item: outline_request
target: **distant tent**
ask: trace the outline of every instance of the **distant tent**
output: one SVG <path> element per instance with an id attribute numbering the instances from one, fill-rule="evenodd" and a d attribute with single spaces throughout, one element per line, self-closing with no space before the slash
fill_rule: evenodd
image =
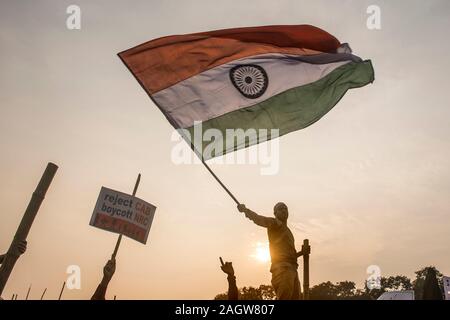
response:
<path id="1" fill-rule="evenodd" d="M 415 300 L 414 291 L 412 290 L 406 290 L 404 291 L 395 291 L 385 292 L 376 300 Z"/>
<path id="2" fill-rule="evenodd" d="M 429 268 L 424 282 L 423 296 L 423 300 L 443 300 L 442 292 L 439 285 L 436 275 L 436 271 L 432 268 Z"/>

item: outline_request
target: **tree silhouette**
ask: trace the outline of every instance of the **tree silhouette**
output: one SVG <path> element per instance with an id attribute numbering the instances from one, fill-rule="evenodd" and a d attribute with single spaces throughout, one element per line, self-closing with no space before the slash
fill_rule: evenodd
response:
<path id="1" fill-rule="evenodd" d="M 416 276 L 416 278 L 413 282 L 416 300 L 422 300 L 425 298 L 429 298 L 423 296 L 424 291 L 425 287 L 427 274 L 430 272 L 435 274 L 435 279 L 436 277 L 438 284 L 439 288 L 443 293 L 443 274 L 433 266 L 429 266 L 421 269 L 415 272 Z"/>
<path id="2" fill-rule="evenodd" d="M 273 300 L 277 297 L 271 285 L 261 285 L 257 288 L 251 287 L 244 287 L 239 289 L 239 300 Z M 228 300 L 228 293 L 222 293 L 215 296 L 214 300 Z"/>
<path id="3" fill-rule="evenodd" d="M 398 276 L 381 277 L 380 282 L 380 288 L 376 289 L 369 289 L 366 281 L 364 293 L 369 299 L 375 300 L 385 292 L 390 291 L 395 291 L 412 290 L 413 285 L 408 277 L 401 275 L 396 275 Z"/>
<path id="4" fill-rule="evenodd" d="M 315 286 L 310 289 L 310 300 L 339 300 L 360 299 L 364 299 L 363 292 L 357 289 L 355 283 L 351 281 L 342 281 L 334 284 L 328 281 Z"/>

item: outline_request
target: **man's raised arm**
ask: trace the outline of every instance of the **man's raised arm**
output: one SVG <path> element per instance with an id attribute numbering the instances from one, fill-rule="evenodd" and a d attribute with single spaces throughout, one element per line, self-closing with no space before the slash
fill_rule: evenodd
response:
<path id="1" fill-rule="evenodd" d="M 236 283 L 236 278 L 234 273 L 234 269 L 231 262 L 225 262 L 225 264 L 220 256 L 221 267 L 222 271 L 228 275 L 227 279 L 228 281 L 228 300 L 238 300 L 238 289 Z"/>
<path id="2" fill-rule="evenodd" d="M 245 213 L 245 216 L 256 224 L 262 227 L 268 228 L 277 225 L 281 224 L 281 222 L 275 218 L 262 216 L 246 208 L 244 204 L 239 204 L 237 208 L 241 212 Z"/>
<path id="3" fill-rule="evenodd" d="M 106 293 L 108 285 L 113 276 L 115 272 L 116 267 L 116 263 L 115 259 L 110 259 L 104 267 L 103 270 L 103 278 L 98 286 L 96 290 L 91 298 L 91 300 L 105 300 Z"/>

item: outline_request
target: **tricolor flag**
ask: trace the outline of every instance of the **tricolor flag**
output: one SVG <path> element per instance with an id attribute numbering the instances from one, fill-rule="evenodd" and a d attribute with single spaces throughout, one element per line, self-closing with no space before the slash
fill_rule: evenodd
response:
<path id="1" fill-rule="evenodd" d="M 185 129 L 189 137 L 194 137 L 194 125 L 201 120 L 202 130 L 215 129 L 222 133 L 224 140 L 216 139 L 211 142 L 219 146 L 212 155 L 201 155 L 206 159 L 261 142 L 258 138 L 241 139 L 231 145 L 226 142 L 231 139 L 227 129 L 260 130 L 279 129 L 279 136 L 307 127 L 318 120 L 337 104 L 348 89 L 364 86 L 374 81 L 374 73 L 370 59 L 365 61 L 352 54 L 349 45 L 340 43 L 334 36 L 312 25 L 282 25 L 228 29 L 183 35 L 168 36 L 152 40 L 120 53 L 119 56 L 175 129 Z M 193 151 L 202 154 L 201 147 Z"/>

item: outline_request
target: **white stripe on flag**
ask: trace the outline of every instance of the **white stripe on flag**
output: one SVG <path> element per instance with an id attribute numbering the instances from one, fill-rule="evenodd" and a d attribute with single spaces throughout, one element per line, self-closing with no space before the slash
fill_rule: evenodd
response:
<path id="1" fill-rule="evenodd" d="M 192 126 L 195 121 L 205 121 L 239 109 L 254 105 L 289 89 L 315 82 L 330 73 L 337 68 L 349 62 L 348 60 L 324 64 L 313 64 L 300 61 L 301 57 L 296 55 L 276 54 L 264 54 L 233 61 L 206 71 L 158 92 L 152 96 L 164 112 L 169 113 L 171 118 L 183 129 Z M 254 99 L 246 98 L 235 88 L 230 79 L 229 72 L 235 65 L 254 64 L 263 67 L 268 77 L 268 88 L 261 97 Z"/>

